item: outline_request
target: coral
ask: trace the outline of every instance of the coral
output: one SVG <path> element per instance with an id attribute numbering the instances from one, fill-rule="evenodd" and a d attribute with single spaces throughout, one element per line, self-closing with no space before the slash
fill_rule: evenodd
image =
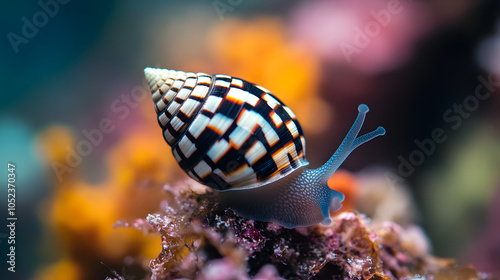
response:
<path id="1" fill-rule="evenodd" d="M 358 191 L 354 207 L 358 211 L 364 213 L 375 221 L 383 222 L 384 221 L 391 221 L 404 226 L 414 223 L 418 216 L 418 211 L 408 186 L 403 184 L 402 180 L 397 177 L 391 178 L 395 174 L 381 168 L 373 168 L 357 172 L 355 177 L 358 184 Z"/>
<path id="2" fill-rule="evenodd" d="M 81 158 L 81 163 L 71 166 L 71 171 L 65 172 L 60 179 L 53 181 L 51 193 L 40 206 L 41 213 L 46 231 L 41 242 L 41 247 L 44 252 L 50 252 L 52 262 L 38 269 L 35 276 L 36 279 L 54 279 L 59 276 L 69 279 L 101 279 L 106 271 L 100 262 L 113 268 L 120 267 L 126 257 L 134 257 L 139 264 L 142 259 L 149 259 L 157 255 L 161 248 L 155 246 L 160 238 L 158 234 L 145 235 L 135 230 L 125 228 L 115 229 L 111 226 L 118 220 L 140 217 L 157 210 L 160 202 L 163 198 L 162 182 L 174 179 L 174 175 L 178 176 L 172 167 L 175 162 L 163 140 L 156 137 L 157 133 L 155 119 L 152 115 L 151 126 L 134 127 L 126 132 L 126 136 L 111 147 L 102 157 L 108 175 L 100 181 L 95 182 L 84 176 L 82 170 L 87 165 L 97 164 L 91 160 L 91 156 Z M 38 138 L 39 149 L 48 168 L 56 162 L 65 165 L 69 147 L 76 150 L 77 142 L 71 129 L 63 126 L 52 126 L 41 132 Z M 172 170 L 170 173 L 164 170 Z"/>
<path id="3" fill-rule="evenodd" d="M 346 196 L 342 204 L 341 211 L 349 211 L 355 209 L 355 204 L 359 197 L 359 193 L 360 191 L 358 187 L 359 183 L 356 176 L 348 171 L 342 170 L 337 170 L 333 175 L 328 181 L 328 185 L 330 188 L 342 193 Z"/>
<path id="4" fill-rule="evenodd" d="M 487 279 L 487 275 L 477 273 L 473 268 L 466 266 L 456 266 L 453 260 L 436 258 L 429 254 L 427 240 L 420 228 L 413 226 L 404 228 L 393 222 L 374 223 L 364 215 L 354 212 L 343 212 L 337 215 L 330 226 L 318 225 L 293 229 L 284 228 L 275 223 L 258 222 L 242 218 L 218 202 L 216 193 L 193 191 L 189 184 L 180 184 L 175 186 L 166 185 L 164 189 L 168 194 L 168 199 L 163 202 L 161 213 L 149 214 L 146 219 L 126 224 L 120 221 L 119 225 L 136 228 L 144 232 L 158 232 L 162 235 L 161 253 L 149 263 L 152 274 L 151 279 L 281 279 L 376 279 L 418 279 L 429 276 L 438 279 L 456 278 L 465 279 Z"/>
<path id="5" fill-rule="evenodd" d="M 435 20 L 418 21 L 427 10 L 428 6 L 402 1 L 371 1 L 367 2 L 353 1 L 330 1 L 319 0 L 304 2 L 295 9 L 291 16 L 290 23 L 291 34 L 299 42 L 308 47 L 309 51 L 328 61 L 338 64 L 345 64 L 359 71 L 371 74 L 383 72 L 399 66 L 407 60 L 412 54 L 414 44 L 435 24 Z M 383 13 L 389 18 L 377 29 L 376 33 L 371 33 L 372 24 L 381 23 L 373 20 L 377 18 L 377 13 Z M 367 36 L 360 39 L 356 36 Z M 390 2 L 392 7 L 387 7 Z"/>

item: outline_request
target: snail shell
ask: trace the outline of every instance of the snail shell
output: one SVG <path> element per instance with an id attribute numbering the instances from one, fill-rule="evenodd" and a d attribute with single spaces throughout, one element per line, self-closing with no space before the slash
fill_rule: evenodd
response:
<path id="1" fill-rule="evenodd" d="M 202 73 L 197 74 L 159 69 L 146 70 L 159 123 L 163 131 L 164 138 L 171 147 L 176 160 L 184 171 L 192 178 L 217 190 L 243 189 L 254 188 L 285 176 L 300 167 L 309 164 L 304 157 L 305 142 L 302 130 L 293 112 L 264 88 L 242 80 L 225 75 L 208 76 Z"/>
<path id="2" fill-rule="evenodd" d="M 358 146 L 386 132 L 382 127 L 367 134 L 357 137 L 369 107 L 360 104 L 358 118 L 337 151 L 327 163 L 318 169 L 306 169 L 308 162 L 305 158 L 305 139 L 301 128 L 293 112 L 265 88 L 243 80 L 226 75 L 213 75 L 152 68 L 146 68 L 144 72 L 152 93 L 154 105 L 165 140 L 171 146 L 174 157 L 180 166 L 191 178 L 218 191 L 221 201 L 242 216 L 259 221 L 275 221 L 286 227 L 306 226 L 320 222 L 330 224 L 329 211 L 339 209 L 345 196 L 327 187 L 327 182 L 349 153 Z"/>

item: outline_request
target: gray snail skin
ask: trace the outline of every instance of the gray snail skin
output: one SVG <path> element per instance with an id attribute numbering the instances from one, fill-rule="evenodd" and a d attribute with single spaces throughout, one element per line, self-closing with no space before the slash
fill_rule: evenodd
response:
<path id="1" fill-rule="evenodd" d="M 366 115 L 369 110 L 365 104 L 359 105 L 357 118 L 336 152 L 324 165 L 316 169 L 307 169 L 308 162 L 305 157 L 305 139 L 300 125 L 294 113 L 269 91 L 261 86 L 227 75 L 211 75 L 163 69 L 146 68 L 144 72 L 152 93 L 152 97 L 160 126 L 165 140 L 172 148 L 173 155 L 181 168 L 193 179 L 215 190 L 222 204 L 230 208 L 243 217 L 259 221 L 274 221 L 288 228 L 313 225 L 321 222 L 324 226 L 330 224 L 330 211 L 340 210 L 344 195 L 328 187 L 327 182 L 351 152 L 359 146 L 385 133 L 384 128 L 380 127 L 364 135 L 358 136 Z"/>

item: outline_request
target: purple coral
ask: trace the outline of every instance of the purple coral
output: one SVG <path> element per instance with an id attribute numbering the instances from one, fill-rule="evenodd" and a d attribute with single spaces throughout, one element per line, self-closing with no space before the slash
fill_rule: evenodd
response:
<path id="1" fill-rule="evenodd" d="M 172 196 L 162 205 L 163 212 L 149 215 L 146 220 L 149 226 L 137 220 L 129 225 L 147 232 L 153 230 L 160 233 L 162 237 L 162 249 L 159 256 L 150 261 L 151 279 L 202 279 L 211 280 L 234 279 L 365 279 L 418 279 L 422 276 L 443 276 L 450 277 L 457 273 L 464 273 L 465 279 L 487 279 L 487 275 L 478 273 L 473 268 L 456 266 L 453 261 L 432 257 L 428 252 L 428 245 L 426 237 L 418 227 L 412 226 L 404 228 L 392 222 L 374 223 L 364 215 L 353 212 L 344 212 L 336 216 L 330 226 L 318 225 L 293 229 L 287 229 L 275 223 L 258 222 L 242 218 L 229 209 L 222 207 L 212 193 L 199 194 L 190 190 L 188 186 L 182 185 L 176 187 L 166 186 L 166 191 Z"/>

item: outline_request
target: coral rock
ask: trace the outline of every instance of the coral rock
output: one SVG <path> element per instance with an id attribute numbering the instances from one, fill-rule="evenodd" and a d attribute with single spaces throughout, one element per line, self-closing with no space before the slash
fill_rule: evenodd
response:
<path id="1" fill-rule="evenodd" d="M 149 215 L 146 220 L 162 237 L 162 249 L 157 258 L 151 260 L 150 266 L 152 274 L 151 279 L 251 279 L 391 279 L 418 279 L 428 277 L 435 279 L 489 279 L 487 275 L 476 272 L 472 267 L 455 265 L 453 260 L 436 258 L 429 254 L 427 240 L 422 230 L 415 226 L 404 228 L 392 222 L 375 223 L 364 215 L 354 212 L 344 212 L 337 215 L 330 226 L 318 225 L 293 229 L 287 229 L 275 223 L 257 222 L 240 217 L 231 210 L 220 205 L 214 193 L 197 193 L 191 190 L 188 185 L 183 184 L 175 187 L 166 185 L 165 189 L 171 196 L 164 203 L 163 212 Z M 129 225 L 144 231 L 150 229 L 137 221 Z"/>

